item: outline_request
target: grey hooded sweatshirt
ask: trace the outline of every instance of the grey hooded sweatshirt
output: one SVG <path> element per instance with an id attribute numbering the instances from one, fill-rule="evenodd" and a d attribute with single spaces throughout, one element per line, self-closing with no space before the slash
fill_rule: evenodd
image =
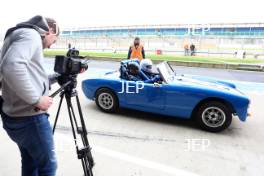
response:
<path id="1" fill-rule="evenodd" d="M 9 35 L 5 39 L 1 52 L 0 61 L 0 72 L 2 79 L 2 94 L 4 102 L 3 105 L 3 112 L 8 115 L 12 117 L 21 117 L 30 116 L 43 113 L 45 112 L 41 111 L 36 111 L 34 106 L 38 103 L 41 96 L 48 96 L 49 84 L 48 76 L 43 67 L 43 48 L 41 36 L 44 32 L 48 30 L 48 26 L 45 20 L 40 16 L 36 16 L 26 22 L 18 24 L 17 26 L 22 25 L 31 25 L 35 29 L 29 28 L 21 28 L 14 31 Z"/>

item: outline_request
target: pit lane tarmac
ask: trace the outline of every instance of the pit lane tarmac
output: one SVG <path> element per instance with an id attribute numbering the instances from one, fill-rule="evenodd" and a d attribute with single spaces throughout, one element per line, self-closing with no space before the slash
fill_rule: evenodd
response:
<path id="1" fill-rule="evenodd" d="M 164 116 L 123 109 L 116 114 L 107 114 L 99 111 L 94 102 L 87 100 L 84 96 L 80 88 L 81 80 L 92 77 L 112 69 L 94 68 L 90 68 L 86 73 L 79 76 L 78 81 L 78 87 L 80 99 L 88 131 L 88 136 L 92 149 L 96 164 L 94 170 L 94 176 L 101 176 L 109 175 L 120 176 L 165 176 L 176 175 L 176 172 L 187 174 L 226 176 L 241 175 L 247 176 L 249 175 L 260 176 L 264 171 L 262 164 L 264 161 L 264 135 L 263 102 L 264 96 L 261 82 L 255 87 L 253 82 L 246 82 L 237 78 L 235 81 L 250 96 L 251 102 L 250 111 L 254 114 L 245 123 L 241 122 L 235 117 L 230 127 L 226 130 L 220 133 L 210 133 L 202 131 L 198 128 L 189 120 L 182 120 Z M 59 162 L 58 175 L 68 176 L 77 175 L 82 175 L 81 163 L 77 159 L 74 149 L 72 136 L 69 127 L 69 121 L 67 111 L 63 108 L 58 123 L 58 128 L 55 135 L 57 157 Z M 19 175 L 20 171 L 19 167 L 20 163 L 18 150 L 14 143 L 13 144 L 1 128 L 0 133 L 1 148 L 0 153 L 0 176 L 8 175 L 12 176 Z M 54 98 L 54 104 L 49 111 L 51 115 L 50 120 L 53 121 L 56 113 L 59 97 Z M 59 87 L 55 85 L 51 91 L 54 91 Z"/>

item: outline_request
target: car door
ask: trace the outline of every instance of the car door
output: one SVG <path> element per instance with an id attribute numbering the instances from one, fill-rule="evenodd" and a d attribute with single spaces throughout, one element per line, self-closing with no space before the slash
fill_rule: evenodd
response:
<path id="1" fill-rule="evenodd" d="M 123 92 L 125 92 L 126 102 L 129 106 L 133 106 L 141 108 L 139 109 L 146 108 L 152 108 L 153 112 L 158 109 L 159 110 L 164 109 L 165 105 L 165 98 L 164 91 L 162 85 L 162 84 L 145 83 L 141 81 L 127 81 L 127 82 L 124 86 L 126 90 Z"/>

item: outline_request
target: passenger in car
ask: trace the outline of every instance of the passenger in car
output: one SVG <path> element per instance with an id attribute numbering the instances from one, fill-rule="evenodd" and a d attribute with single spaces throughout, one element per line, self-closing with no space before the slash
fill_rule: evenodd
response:
<path id="1" fill-rule="evenodd" d="M 150 79 L 141 71 L 140 72 L 140 67 L 138 63 L 134 62 L 130 62 L 130 64 L 129 62 L 127 66 L 128 74 L 128 78 L 126 78 L 130 81 L 143 81 L 145 83 L 152 83 L 156 82 L 160 80 L 160 77 L 156 77 L 156 76 Z"/>
<path id="2" fill-rule="evenodd" d="M 154 72 L 153 69 L 153 64 L 151 60 L 152 59 L 145 59 L 141 61 L 140 64 L 140 68 L 141 72 L 142 72 L 146 75 L 148 79 L 153 79 L 153 78 L 157 79 L 161 79 L 160 78 L 159 74 Z"/>

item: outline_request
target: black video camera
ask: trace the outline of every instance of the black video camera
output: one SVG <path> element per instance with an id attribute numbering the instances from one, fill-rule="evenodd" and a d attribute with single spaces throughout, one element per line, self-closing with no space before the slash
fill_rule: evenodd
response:
<path id="1" fill-rule="evenodd" d="M 62 75 L 76 75 L 85 71 L 88 69 L 88 64 L 86 60 L 83 59 L 86 57 L 79 56 L 79 51 L 74 48 L 70 48 L 72 49 L 69 49 L 66 56 L 60 55 L 55 56 L 55 64 L 54 71 Z"/>

